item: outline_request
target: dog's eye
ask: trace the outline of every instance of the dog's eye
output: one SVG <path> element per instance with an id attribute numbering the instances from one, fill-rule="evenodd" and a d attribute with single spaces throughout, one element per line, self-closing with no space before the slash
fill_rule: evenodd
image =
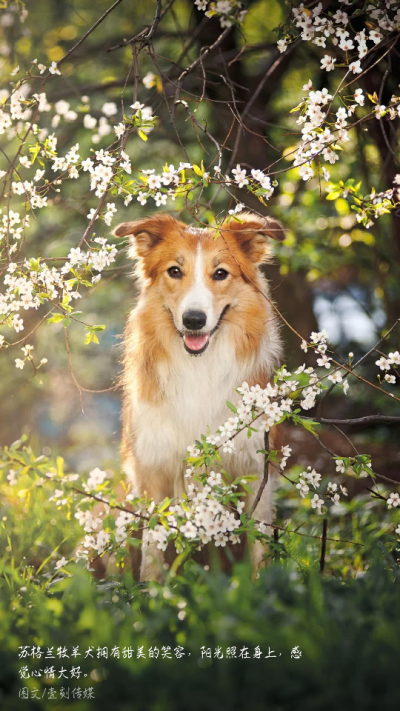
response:
<path id="1" fill-rule="evenodd" d="M 225 269 L 219 268 L 221 269 L 217 269 L 213 275 L 213 279 L 221 281 L 226 279 L 229 274 Z"/>
<path id="2" fill-rule="evenodd" d="M 176 279 L 180 279 L 182 276 L 182 272 L 180 268 L 176 266 L 171 266 L 167 271 L 170 277 Z"/>

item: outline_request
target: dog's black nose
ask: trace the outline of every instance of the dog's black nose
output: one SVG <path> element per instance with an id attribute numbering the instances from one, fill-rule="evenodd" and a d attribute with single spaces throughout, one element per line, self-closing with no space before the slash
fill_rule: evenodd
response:
<path id="1" fill-rule="evenodd" d="M 192 331 L 201 329 L 205 326 L 207 318 L 206 314 L 200 311 L 189 310 L 184 313 L 182 319 L 184 327 Z"/>

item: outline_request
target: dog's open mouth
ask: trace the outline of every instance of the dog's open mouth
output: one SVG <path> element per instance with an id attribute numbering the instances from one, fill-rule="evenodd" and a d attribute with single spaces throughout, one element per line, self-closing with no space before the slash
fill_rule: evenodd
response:
<path id="1" fill-rule="evenodd" d="M 189 353 L 198 355 L 204 352 L 209 344 L 211 332 L 206 334 L 196 335 L 184 335 L 183 338 L 185 348 Z"/>
<path id="2" fill-rule="evenodd" d="M 215 327 L 209 333 L 195 334 L 186 334 L 179 332 L 183 339 L 184 347 L 189 354 L 195 355 L 199 355 L 205 352 L 210 342 L 211 338 L 218 329 L 224 317 L 230 306 L 228 303 L 222 311 Z"/>

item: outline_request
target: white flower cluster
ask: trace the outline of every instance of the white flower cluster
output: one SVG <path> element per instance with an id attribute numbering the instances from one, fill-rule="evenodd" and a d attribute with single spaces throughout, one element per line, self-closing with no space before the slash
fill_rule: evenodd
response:
<path id="1" fill-rule="evenodd" d="M 235 416 L 231 417 L 222 425 L 218 429 L 214 435 L 208 435 L 206 439 L 209 444 L 221 446 L 224 453 L 232 453 L 236 450 L 233 438 L 242 428 L 246 427 L 256 419 L 263 415 L 263 419 L 259 426 L 260 431 L 267 431 L 286 414 L 290 413 L 293 401 L 286 397 L 292 390 L 296 390 L 297 381 L 288 381 L 280 385 L 268 383 L 264 390 L 260 385 L 250 386 L 245 381 L 237 390 L 241 398 L 236 410 Z M 285 453 L 286 458 L 290 455 Z"/>
<path id="2" fill-rule="evenodd" d="M 29 124 L 34 107 L 40 114 L 50 112 L 52 108 L 44 91 L 30 95 L 30 86 L 27 82 L 10 93 L 7 89 L 0 90 L 0 98 L 3 102 L 0 112 L 0 134 L 6 133 L 9 140 L 21 134 L 23 130 L 30 128 L 34 135 L 39 135 L 39 140 L 44 141 L 50 130 L 46 127 L 40 128 L 35 124 Z M 88 96 L 82 96 L 80 104 L 74 110 L 68 101 L 61 99 L 54 104 L 54 112 L 51 118 L 51 126 L 56 129 L 61 122 L 74 123 L 83 112 L 83 126 L 92 132 L 91 141 L 96 144 L 114 131 L 119 139 L 126 129 L 124 122 L 117 123 L 118 108 L 116 102 L 105 102 L 101 109 L 102 115 L 98 120 L 90 114 L 90 100 Z M 131 106 L 133 110 L 132 119 L 127 119 L 127 124 L 135 128 L 143 134 L 148 134 L 154 127 L 154 119 L 151 107 L 136 102 Z M 38 65 L 41 74 L 47 69 L 44 65 Z M 51 66 L 50 73 L 60 73 L 59 70 L 53 71 Z"/>
<path id="3" fill-rule="evenodd" d="M 52 127 L 57 127 L 62 119 L 68 123 L 74 122 L 78 117 L 78 113 L 74 110 L 70 108 L 70 103 L 64 100 L 58 100 L 54 105 L 55 114 L 52 119 Z M 47 111 L 51 109 L 51 105 L 48 105 Z M 39 110 L 40 112 L 40 105 Z"/>
<path id="4" fill-rule="evenodd" d="M 238 214 L 244 210 L 246 206 L 243 203 L 237 202 L 234 208 L 230 209 L 228 212 L 229 214 L 233 216 L 237 214 Z"/>
<path id="5" fill-rule="evenodd" d="M 52 189 L 59 193 L 63 178 L 78 179 L 81 171 L 90 173 L 90 187 L 100 199 L 113 184 L 114 176 L 119 172 L 131 173 L 132 169 L 129 157 L 124 151 L 114 151 L 113 155 L 107 150 L 96 151 L 93 158 L 82 159 L 79 154 L 79 144 L 74 145 L 64 157 L 57 154 L 57 137 L 53 134 L 49 136 L 48 128 L 40 129 L 37 124 L 28 123 L 32 113 L 32 107 L 36 107 L 39 113 L 48 112 L 51 108 L 45 93 L 35 94 L 29 99 L 30 88 L 27 82 L 10 94 L 8 90 L 2 91 L 0 97 L 3 101 L 0 111 L 0 134 L 6 132 L 9 140 L 28 130 L 37 138 L 36 148 L 42 160 L 47 159 L 51 161 L 51 170 L 59 174 L 51 181 L 46 180 L 39 185 L 33 185 L 41 180 L 45 174 L 45 169 L 36 171 L 32 181 L 24 180 L 19 177 L 12 182 L 11 188 L 14 195 L 24 195 L 31 208 L 47 207 L 47 193 Z M 137 130 L 143 140 L 147 140 L 147 135 L 155 126 L 151 108 L 136 102 L 132 106 L 132 119 L 127 119 L 127 124 L 121 123 L 114 127 L 118 138 L 125 133 L 126 127 Z M 89 129 L 98 131 L 92 137 L 92 142 L 97 143 L 105 136 L 111 133 L 112 127 L 108 121 L 118 113 L 117 105 L 113 102 L 106 102 L 102 108 L 103 116 L 98 121 L 88 113 L 84 113 L 84 126 Z M 51 121 L 53 127 L 57 127 L 62 119 L 68 122 L 75 121 L 78 115 L 66 100 L 59 100 L 54 104 L 55 113 Z M 15 235 L 18 240 L 21 236 L 23 225 L 13 229 L 15 213 L 11 210 L 8 217 L 3 218 L 4 229 L 0 232 L 0 237 L 7 232 Z M 31 159 L 21 153 L 19 160 L 19 168 L 29 169 L 32 165 Z M 80 110 L 87 111 L 89 98 L 83 96 Z M 106 224 L 110 224 L 112 216 L 108 210 L 105 217 Z M 7 173 L 1 170 L 0 178 Z M 11 252 L 17 248 L 11 244 Z M 126 204 L 133 198 L 129 195 Z M 9 220 L 10 226 L 4 221 Z"/>
<path id="6" fill-rule="evenodd" d="M 104 514 L 109 514 L 109 509 L 107 506 L 96 518 L 90 510 L 79 510 L 75 513 L 75 517 L 87 535 L 84 536 L 77 551 L 77 558 L 88 559 L 91 549 L 98 554 L 102 554 L 110 543 L 110 533 L 102 528 Z M 120 511 L 118 516 L 115 521 L 115 542 L 119 544 L 124 542 L 128 535 L 126 528 L 134 519 L 134 515 L 128 511 Z M 107 479 L 107 473 L 96 467 L 89 475 L 87 482 L 83 484 L 84 489 L 89 492 L 98 492 Z M 134 497 L 127 495 L 127 501 Z"/>
<path id="7" fill-rule="evenodd" d="M 93 143 L 98 144 L 102 138 L 111 134 L 112 130 L 112 126 L 108 119 L 109 119 L 117 115 L 118 111 L 116 104 L 113 102 L 105 102 L 103 105 L 101 110 L 104 115 L 99 118 L 98 120 L 89 113 L 84 115 L 84 127 L 93 131 L 91 139 Z"/>
<path id="8" fill-rule="evenodd" d="M 330 496 L 334 504 L 338 504 L 340 501 L 340 495 L 339 491 L 345 496 L 349 495 L 348 494 L 347 488 L 343 486 L 336 483 L 329 482 L 327 486 L 327 492 Z"/>
<path id="9" fill-rule="evenodd" d="M 11 93 L 6 89 L 2 89 L 0 96 L 2 103 L 2 107 L 0 111 L 0 134 L 6 134 L 8 140 L 12 140 L 23 130 L 24 126 L 23 121 L 29 121 L 32 115 L 32 109 L 26 104 L 31 103 L 37 104 L 36 99 L 30 102 L 26 101 L 30 90 L 29 84 L 24 84 Z M 16 122 L 13 127 L 13 121 Z"/>
<path id="10" fill-rule="evenodd" d="M 361 60 L 369 51 L 367 42 L 371 42 L 373 47 L 385 39 L 387 33 L 400 28 L 400 11 L 395 0 L 388 0 L 383 7 L 367 6 L 368 26 L 355 34 L 352 29 L 352 16 L 340 9 L 333 13 L 323 13 L 323 6 L 321 2 L 311 10 L 305 7 L 303 3 L 293 10 L 292 34 L 278 41 L 278 46 L 281 52 L 287 50 L 288 42 L 295 39 L 300 32 L 301 39 L 314 42 L 317 46 L 325 47 L 328 39 L 344 53 L 340 66 L 345 66 L 356 75 L 362 73 Z M 302 142 L 294 152 L 294 166 L 299 167 L 299 173 L 305 182 L 309 180 L 316 174 L 312 163 L 317 156 L 328 163 L 333 164 L 340 159 L 337 151 L 343 150 L 338 141 L 348 142 L 348 120 L 359 106 L 364 106 L 365 97 L 361 89 L 355 89 L 352 102 L 341 94 L 339 85 L 337 93 L 343 104 L 336 110 L 336 116 L 331 116 L 331 108 L 334 98 L 326 88 L 318 91 L 312 90 L 312 81 L 302 87 L 310 93 L 293 111 L 303 109 L 297 123 L 302 125 Z M 360 195 L 357 195 L 358 202 L 356 212 L 357 220 L 369 227 L 374 223 L 369 219 L 370 215 L 377 217 L 396 208 L 400 202 L 400 190 L 397 203 L 393 200 L 394 189 L 379 195 L 364 196 L 360 207 Z M 371 113 L 379 120 L 385 115 L 390 121 L 400 116 L 400 97 L 392 96 L 389 107 L 382 105 L 374 105 Z M 335 67 L 336 58 L 326 54 L 321 61 L 321 68 L 331 72 Z M 329 182 L 330 174 L 326 167 L 322 166 L 322 174 L 325 180 Z M 354 14 L 359 25 L 359 10 L 355 9 Z M 379 98 L 368 95 L 373 105 Z M 346 199 L 350 190 L 343 189 L 342 194 Z M 353 50 L 358 52 L 355 56 L 348 56 Z"/>
<path id="11" fill-rule="evenodd" d="M 286 467 L 287 459 L 291 456 L 292 450 L 290 446 L 288 445 L 283 445 L 281 449 L 282 457 L 280 463 L 280 469 L 283 471 Z"/>
<path id="12" fill-rule="evenodd" d="M 243 510 L 244 502 L 238 500 L 237 485 L 225 486 L 220 473 L 210 471 L 203 484 L 188 484 L 188 492 L 182 501 L 170 506 L 164 514 L 164 523 L 157 523 L 154 528 L 148 530 L 148 541 L 155 541 L 159 549 L 165 551 L 172 532 L 177 537 L 200 546 L 212 541 L 218 546 L 224 546 L 229 542 L 236 544 L 240 538 L 233 532 L 241 526 L 240 515 Z M 112 538 L 109 531 L 104 529 L 104 516 L 110 512 L 110 508 L 106 505 L 96 518 L 90 510 L 78 510 L 75 516 L 86 533 L 77 551 L 77 558 L 88 559 L 92 550 L 101 555 L 110 544 L 123 545 L 129 534 L 129 527 L 136 518 L 135 512 L 120 509 L 115 520 L 115 527 Z M 90 473 L 84 488 L 89 493 L 99 492 L 106 481 L 107 473 L 97 468 Z M 147 502 L 134 500 L 132 495 L 127 494 L 126 502 L 134 501 L 137 505 L 136 515 L 140 515 L 144 521 L 157 513 L 155 501 Z M 228 507 L 221 501 L 232 495 L 237 510 Z M 62 505 L 62 501 L 56 494 L 57 504 Z M 176 537 L 177 550 L 181 545 Z"/>
<path id="13" fill-rule="evenodd" d="M 66 275 L 75 267 L 101 272 L 114 261 L 117 253 L 116 247 L 108 243 L 106 238 L 98 237 L 93 241 L 99 245 L 98 249 L 93 247 L 87 252 L 83 252 L 79 247 L 70 249 L 68 260 L 59 270 L 55 267 L 50 267 L 44 262 L 37 260 L 25 260 L 21 266 L 15 263 L 9 263 L 3 282 L 6 289 L 0 296 L 0 313 L 7 318 L 7 324 L 17 332 L 24 330 L 23 320 L 20 315 L 21 310 L 37 309 L 46 300 L 57 301 L 61 302 L 65 309 L 73 299 L 79 299 L 81 295 L 76 287 L 74 279 L 67 279 Z M 100 274 L 92 277 L 92 282 L 96 283 L 100 279 Z"/>
<path id="14" fill-rule="evenodd" d="M 7 213 L 3 215 L 1 219 L 2 225 L 0 228 L 0 243 L 8 237 L 11 242 L 10 247 L 10 254 L 13 254 L 18 248 L 18 242 L 21 238 L 23 236 L 24 230 L 30 224 L 29 215 L 25 215 L 21 216 L 19 212 L 9 209 Z M 0 215 L 3 213 L 0 207 Z"/>
<path id="15" fill-rule="evenodd" d="M 100 245 L 97 249 L 92 248 L 87 252 L 83 252 L 79 247 L 71 249 L 68 255 L 68 260 L 60 270 L 61 274 L 66 274 L 70 271 L 71 267 L 83 267 L 93 269 L 98 272 L 102 272 L 106 267 L 111 265 L 115 260 L 117 253 L 117 248 L 108 242 L 106 238 L 98 237 L 92 241 Z M 99 274 L 92 278 L 92 282 L 95 283 L 99 280 Z"/>
<path id="16" fill-rule="evenodd" d="M 90 157 L 82 161 L 78 152 L 79 148 L 79 144 L 75 144 L 70 150 L 65 157 L 55 157 L 52 166 L 53 171 L 68 171 L 69 178 L 79 178 L 79 172 L 76 164 L 80 164 L 82 170 L 90 173 L 90 189 L 95 191 L 95 196 L 101 198 L 109 188 L 109 185 L 114 176 L 113 164 L 117 161 L 116 157 L 112 156 L 110 152 L 102 149 L 95 151 L 93 161 Z M 130 158 L 124 154 L 128 163 Z"/>
<path id="17" fill-rule="evenodd" d="M 141 205 L 145 205 L 151 196 L 155 201 L 156 206 L 165 205 L 169 196 L 173 201 L 181 190 L 176 190 L 181 181 L 180 174 L 187 170 L 192 170 L 193 166 L 189 163 L 182 163 L 182 161 L 176 169 L 173 164 L 165 165 L 162 173 L 157 174 L 154 169 L 142 170 L 144 179 L 140 186 L 142 189 L 144 182 L 148 190 L 140 190 L 137 194 L 137 199 Z M 184 183 L 189 190 L 193 185 L 192 180 L 183 178 Z"/>
<path id="18" fill-rule="evenodd" d="M 272 186 L 270 177 L 266 175 L 260 170 L 252 169 L 250 174 L 248 176 L 245 168 L 243 168 L 238 164 L 232 171 L 235 183 L 241 188 L 249 185 L 249 189 L 257 195 L 261 195 L 266 199 L 270 198 L 274 191 L 274 187 Z M 225 180 L 230 183 L 230 178 L 226 176 Z"/>
<path id="19" fill-rule="evenodd" d="M 397 375 L 397 370 L 393 367 L 400 365 L 400 355 L 399 351 L 395 351 L 389 353 L 388 357 L 382 356 L 374 363 L 383 371 L 389 371 L 393 368 Z M 396 375 L 385 372 L 384 381 L 390 384 L 396 384 Z"/>
<path id="20" fill-rule="evenodd" d="M 24 359 L 16 358 L 15 363 L 16 368 L 23 370 L 24 366 L 27 361 L 33 363 L 33 357 L 32 352 L 34 349 L 34 345 L 27 344 L 21 348 L 21 350 L 24 356 Z M 47 358 L 42 358 L 38 365 L 34 366 L 37 371 L 43 364 L 44 366 L 47 362 Z M 4 342 L 4 337 L 0 336 L 0 348 Z"/>
<path id="21" fill-rule="evenodd" d="M 308 376 L 308 382 L 304 385 L 300 385 L 300 380 L 292 378 L 292 374 L 283 367 L 277 373 L 276 384 L 268 383 L 264 389 L 259 385 L 249 386 L 246 381 L 236 389 L 241 398 L 235 410 L 235 415 L 227 419 L 225 423 L 219 427 L 215 434 L 208 435 L 206 439 L 207 443 L 221 448 L 224 453 L 235 453 L 234 437 L 242 430 L 259 418 L 263 418 L 257 429 L 261 431 L 269 431 L 272 426 L 291 413 L 294 402 L 293 398 L 301 396 L 299 403 L 302 409 L 307 410 L 312 409 L 315 405 L 317 396 L 322 392 L 321 380 L 326 378 L 335 384 L 340 384 L 346 395 L 349 385 L 338 370 L 329 375 L 318 376 L 313 367 L 306 367 L 304 363 L 295 371 L 295 375 L 303 374 Z M 331 358 L 326 355 L 328 347 L 328 332 L 324 329 L 320 332 L 312 332 L 310 342 L 319 358 L 317 364 L 329 370 Z M 304 340 L 301 347 L 307 351 L 307 344 Z M 284 458 L 289 456 L 286 452 L 282 451 Z M 188 475 L 193 472 L 189 468 Z"/>
<path id="22" fill-rule="evenodd" d="M 10 486 L 16 486 L 18 482 L 18 478 L 16 472 L 14 471 L 16 470 L 10 469 L 8 474 L 6 478 Z"/>
<path id="23" fill-rule="evenodd" d="M 312 90 L 312 84 L 311 80 L 302 88 L 309 91 L 308 97 L 303 100 L 298 109 L 302 108 L 302 113 L 296 123 L 302 125 L 302 141 L 295 153 L 293 166 L 299 166 L 299 175 L 306 181 L 314 176 L 314 171 L 311 164 L 316 155 L 320 155 L 327 163 L 334 164 L 339 158 L 335 148 L 339 140 L 345 142 L 349 140 L 347 127 L 347 118 L 364 99 L 362 91 L 358 90 L 354 97 L 356 102 L 346 108 L 340 107 L 336 113 L 336 119 L 333 132 L 328 125 L 323 125 L 328 117 L 322 108 L 331 102 L 333 98 L 326 88 L 316 91 Z M 324 179 L 329 180 L 330 176 L 327 170 L 323 168 Z"/>
<path id="24" fill-rule="evenodd" d="M 358 32 L 354 32 L 352 22 L 354 15 L 359 23 L 360 12 L 357 7 L 352 16 L 350 7 L 349 14 L 341 9 L 336 10 L 335 14 L 323 12 L 323 5 L 320 1 L 311 11 L 302 4 L 292 10 L 294 27 L 295 29 L 293 38 L 288 36 L 278 41 L 278 49 L 282 52 L 286 51 L 289 42 L 299 33 L 302 40 L 309 41 L 324 49 L 329 41 L 343 51 L 343 61 L 354 74 L 362 73 L 361 62 L 371 48 L 378 44 L 385 38 L 386 34 L 400 29 L 400 11 L 397 0 L 387 0 L 383 3 L 371 4 L 366 6 L 364 11 L 366 15 L 366 27 Z M 321 67 L 329 71 L 333 70 L 336 59 L 326 54 L 321 63 Z M 348 55 L 349 51 L 354 53 L 350 59 Z M 350 0 L 343 4 L 351 6 Z"/>
<path id="25" fill-rule="evenodd" d="M 315 490 L 319 487 L 321 480 L 321 474 L 317 473 L 315 469 L 308 467 L 305 471 L 301 472 L 299 476 L 299 481 L 296 487 L 299 491 L 301 497 L 304 498 L 306 497 L 309 491 L 311 485 Z"/>
<path id="26" fill-rule="evenodd" d="M 321 475 L 309 466 L 307 469 L 299 474 L 299 480 L 296 487 L 299 491 L 301 497 L 304 498 L 308 495 L 311 486 L 314 491 L 320 487 L 322 478 Z M 327 487 L 326 495 L 331 499 L 334 504 L 338 504 L 340 501 L 340 493 L 344 496 L 348 495 L 347 488 L 334 482 L 328 482 Z M 311 500 L 311 507 L 321 513 L 322 513 L 322 507 L 325 502 L 316 492 Z"/>
<path id="27" fill-rule="evenodd" d="M 260 170 L 252 170 L 248 176 L 246 170 L 238 164 L 232 171 L 233 180 L 230 175 L 222 175 L 220 166 L 214 167 L 215 177 L 211 177 L 204 169 L 187 162 L 182 162 L 176 167 L 172 164 L 166 164 L 161 172 L 156 173 L 154 169 L 142 170 L 142 182 L 129 180 L 129 190 L 123 185 L 117 191 L 125 196 L 125 205 L 132 201 L 132 193 L 136 195 L 138 202 L 144 206 L 150 198 L 154 199 L 156 207 L 167 204 L 168 197 L 173 201 L 178 197 L 192 191 L 197 187 L 204 186 L 211 182 L 223 183 L 227 186 L 234 185 L 240 188 L 245 187 L 257 196 L 267 199 L 273 194 L 274 188 L 271 183 L 271 179 Z M 237 203 L 234 209 L 229 211 L 232 215 L 241 212 L 246 206 L 242 203 Z M 193 171 L 192 176 L 187 176 L 187 171 Z M 120 167 L 125 168 L 122 162 Z"/>
<path id="28" fill-rule="evenodd" d="M 129 493 L 125 499 L 136 507 L 134 511 L 120 509 L 115 519 L 115 527 L 111 530 L 106 530 L 104 518 L 112 511 L 106 499 L 104 509 L 96 517 L 91 510 L 79 510 L 74 514 L 86 534 L 80 544 L 75 557 L 88 560 L 93 551 L 98 555 L 124 545 L 130 533 L 130 527 L 138 515 L 144 522 L 154 515 L 163 517 L 152 527 L 147 527 L 148 537 L 144 545 L 154 541 L 158 549 L 165 551 L 169 541 L 173 538 L 178 554 L 188 544 L 200 548 L 210 542 L 223 547 L 228 543 L 236 544 L 239 540 L 239 530 L 243 525 L 240 517 L 246 507 L 236 484 L 225 485 L 221 473 L 214 471 L 197 475 L 196 482 L 188 484 L 187 493 L 178 503 L 171 502 L 159 512 L 154 501 L 137 500 Z M 310 466 L 300 473 L 296 487 L 304 500 L 311 491 L 310 507 L 321 514 L 325 502 L 318 492 L 323 476 Z M 87 503 L 91 494 L 100 494 L 107 481 L 107 473 L 97 468 L 92 471 L 83 487 L 88 495 L 81 503 Z M 343 485 L 328 481 L 325 494 L 335 505 L 339 504 L 342 496 L 348 496 L 348 491 Z M 56 489 L 51 498 L 59 508 L 67 503 L 63 489 Z M 400 494 L 392 493 L 387 500 L 388 509 L 400 507 Z M 282 447 L 281 469 L 285 469 L 286 461 L 292 452 L 288 445 Z M 188 447 L 188 460 L 201 456 L 201 450 L 196 445 Z M 256 523 L 256 529 L 263 534 L 268 533 L 268 526 L 262 521 Z M 343 460 L 336 459 L 336 470 L 342 474 L 345 469 Z M 9 484 L 14 486 L 17 480 L 14 472 L 10 471 Z M 74 481 L 78 475 L 69 475 L 63 480 Z M 193 474 L 195 468 L 189 467 L 189 477 Z M 243 388 L 247 393 L 251 390 Z"/>
<path id="29" fill-rule="evenodd" d="M 78 547 L 76 554 L 77 559 L 81 558 L 87 560 L 92 550 L 99 555 L 105 551 L 110 542 L 110 533 L 103 528 L 103 517 L 110 512 L 110 508 L 106 504 L 104 509 L 100 511 L 97 517 L 93 515 L 92 511 L 88 509 L 84 510 L 79 509 L 75 514 L 76 518 L 86 534 Z M 128 535 L 127 526 L 135 519 L 134 514 L 127 510 L 121 510 L 115 520 L 115 542 L 119 544 L 123 543 L 126 539 Z M 83 488 L 90 494 L 101 494 L 101 489 L 107 482 L 107 473 L 97 468 L 90 472 L 87 481 L 83 484 Z M 130 502 L 134 496 L 128 494 L 125 501 Z M 86 502 L 90 499 L 87 498 L 82 501 Z"/>
<path id="30" fill-rule="evenodd" d="M 104 483 L 107 477 L 106 472 L 99 469 L 100 468 L 96 468 L 90 472 L 88 479 L 84 486 L 88 491 L 96 489 L 99 486 Z"/>
<path id="31" fill-rule="evenodd" d="M 83 126 L 87 129 L 93 131 L 91 139 L 93 143 L 97 144 L 105 137 L 110 135 L 114 129 L 118 139 L 121 138 L 126 129 L 125 122 L 113 123 L 118 120 L 118 108 L 116 102 L 105 102 L 100 110 L 104 115 L 97 119 L 90 114 L 89 97 L 84 96 L 80 98 L 84 107 L 80 106 L 80 112 L 84 111 Z M 134 110 L 133 119 L 136 119 L 135 126 L 147 134 L 154 128 L 154 119 L 151 107 L 136 102 L 130 107 Z M 64 100 L 60 100 L 54 104 L 54 114 L 51 121 L 52 127 L 56 128 L 60 123 L 63 120 L 69 123 L 73 122 L 78 118 L 79 114 L 70 107 L 70 103 Z M 38 101 L 38 111 L 51 111 L 51 106 L 47 101 L 45 93 L 39 95 L 33 94 L 34 98 Z"/>
<path id="32" fill-rule="evenodd" d="M 389 213 L 394 209 L 399 207 L 400 203 L 400 188 L 392 188 L 378 193 L 373 189 L 371 193 L 364 196 L 362 202 L 362 207 L 357 210 L 356 217 L 357 221 L 363 223 L 368 230 L 374 223 L 370 217 L 374 217 L 376 218 Z M 342 197 L 346 198 L 349 191 L 345 189 L 342 193 Z"/>
<path id="33" fill-rule="evenodd" d="M 243 9 L 242 3 L 237 0 L 217 0 L 217 2 L 209 2 L 209 0 L 194 0 L 194 3 L 199 10 L 204 11 L 206 16 L 210 18 L 214 16 L 218 16 L 220 20 L 220 24 L 222 28 L 229 28 L 236 22 L 242 23 L 247 12 L 248 11 Z"/>
<path id="34" fill-rule="evenodd" d="M 187 498 L 183 506 L 179 503 L 169 507 L 172 516 L 168 516 L 168 525 L 175 528 L 189 540 L 195 540 L 204 545 L 212 541 L 218 546 L 224 547 L 229 542 L 236 544 L 240 538 L 233 532 L 242 525 L 238 516 L 244 505 L 243 501 L 238 503 L 237 514 L 229 510 L 221 501 L 222 497 L 233 493 L 237 487 L 233 485 L 228 486 L 224 485 L 221 474 L 211 471 L 207 478 L 207 483 L 203 486 L 199 486 L 193 483 L 189 484 Z M 154 529 L 149 530 L 149 539 L 157 542 L 157 548 L 164 551 L 166 549 L 170 532 L 161 524 L 157 524 Z"/>
<path id="35" fill-rule="evenodd" d="M 390 101 L 392 105 L 388 107 L 384 105 L 378 105 L 374 108 L 376 119 L 381 119 L 384 115 L 389 120 L 393 121 L 400 116 L 400 107 L 399 98 L 395 95 L 393 95 Z"/>
<path id="36" fill-rule="evenodd" d="M 310 342 L 315 348 L 316 355 L 320 353 L 321 357 L 317 359 L 317 364 L 321 367 L 325 367 L 328 371 L 331 367 L 331 358 L 326 355 L 328 347 L 328 342 L 329 336 L 325 328 L 320 332 L 312 332 L 310 338 Z M 347 394 L 349 387 L 347 380 L 343 380 L 342 374 L 337 370 L 330 374 L 326 378 L 334 384 L 342 384 L 343 394 Z M 304 349 L 303 343 L 301 346 Z M 305 344 L 305 345 L 307 349 L 307 344 Z"/>
<path id="37" fill-rule="evenodd" d="M 136 127 L 146 134 L 150 133 L 154 128 L 155 117 L 153 115 L 153 111 L 150 106 L 146 106 L 137 101 L 129 107 L 133 109 L 133 116 L 134 122 Z"/>

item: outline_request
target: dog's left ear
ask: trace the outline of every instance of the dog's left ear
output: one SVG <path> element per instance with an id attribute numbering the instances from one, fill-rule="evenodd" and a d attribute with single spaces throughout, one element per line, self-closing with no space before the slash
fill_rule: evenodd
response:
<path id="1" fill-rule="evenodd" d="M 116 227 L 112 234 L 117 237 L 123 237 L 130 236 L 131 249 L 129 253 L 132 258 L 142 257 L 146 257 L 154 246 L 161 240 L 160 227 L 158 221 L 144 218 L 131 222 L 122 223 Z"/>
<path id="2" fill-rule="evenodd" d="M 269 238 L 282 242 L 285 238 L 285 232 L 281 223 L 276 219 L 269 217 L 262 217 L 249 213 L 243 213 L 238 215 L 237 219 L 231 217 L 225 220 L 222 226 L 222 235 L 226 231 L 232 234 L 238 246 L 250 260 L 257 264 L 260 264 L 268 259 L 271 252 L 271 247 L 269 242 Z"/>
<path id="3" fill-rule="evenodd" d="M 179 223 L 171 216 L 165 213 L 155 216 L 141 219 L 131 222 L 122 223 L 116 227 L 113 233 L 116 237 L 123 237 L 130 236 L 131 248 L 130 255 L 133 259 L 139 257 L 143 258 L 147 257 L 153 248 L 162 241 L 163 237 L 168 230 L 175 228 Z"/>

